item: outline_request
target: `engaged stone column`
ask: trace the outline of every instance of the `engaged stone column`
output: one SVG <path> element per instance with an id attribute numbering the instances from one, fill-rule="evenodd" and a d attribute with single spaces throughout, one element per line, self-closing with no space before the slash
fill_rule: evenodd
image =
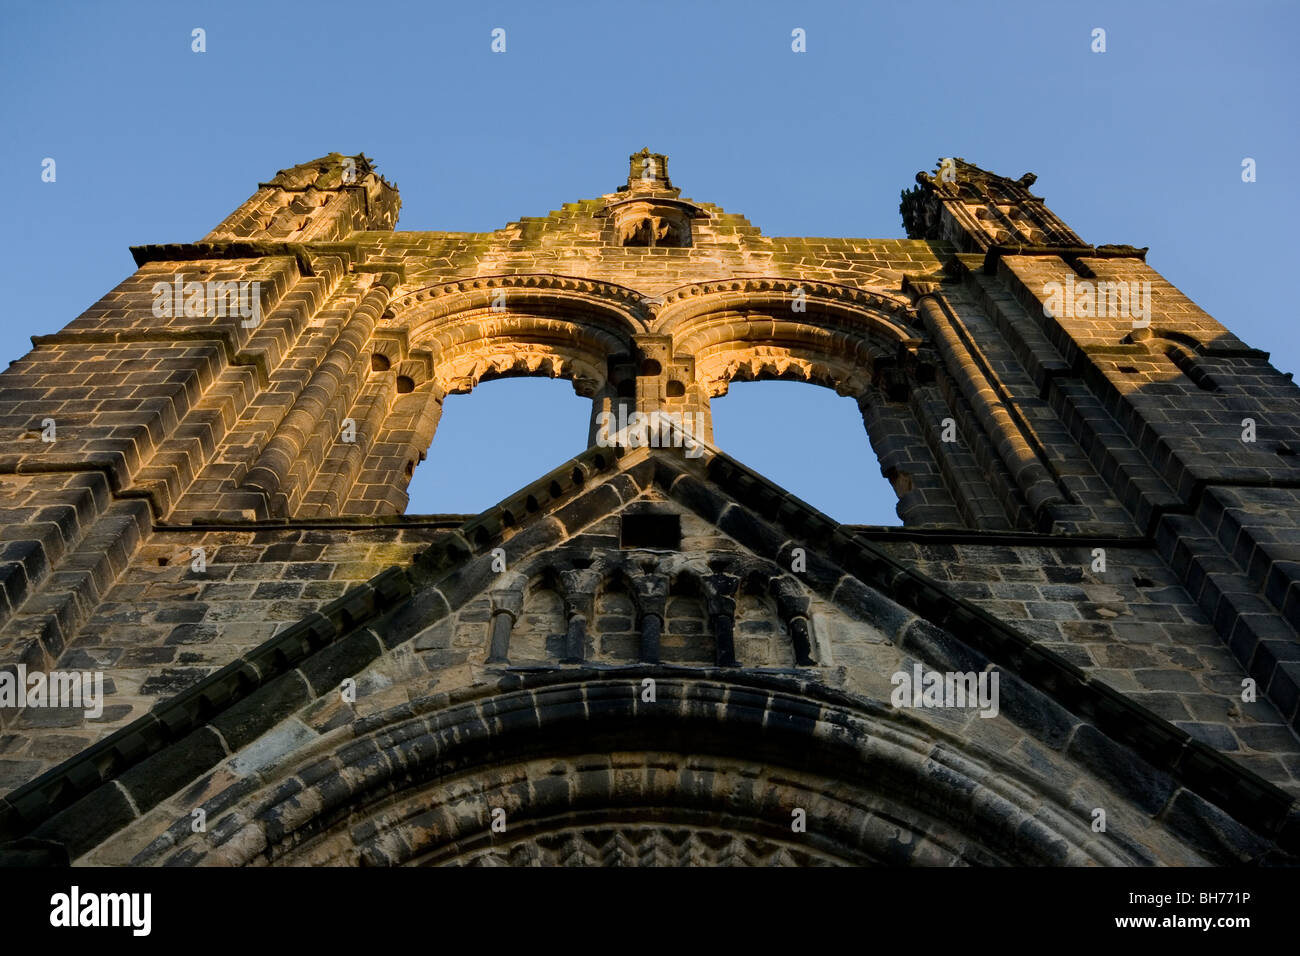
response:
<path id="1" fill-rule="evenodd" d="M 642 564 L 642 572 L 632 577 L 640 617 L 640 641 L 639 658 L 643 663 L 659 663 L 660 637 L 664 623 L 668 584 L 667 576 L 656 572 L 657 562 L 652 560 Z"/>
<path id="2" fill-rule="evenodd" d="M 642 615 L 640 635 L 639 660 L 646 663 L 659 663 L 659 645 L 663 622 L 662 616 L 657 613 L 647 613 Z"/>
<path id="3" fill-rule="evenodd" d="M 736 604 L 735 595 L 740 579 L 732 574 L 716 573 L 704 578 L 705 596 L 715 639 L 715 661 L 718 666 L 728 667 L 737 666 L 734 638 L 734 625 Z"/>
<path id="4" fill-rule="evenodd" d="M 594 617 L 595 596 L 600 580 L 599 572 L 587 569 L 574 569 L 561 572 L 559 578 L 568 623 L 562 659 L 563 663 L 581 663 L 585 658 L 586 631 L 588 622 Z"/>
<path id="5" fill-rule="evenodd" d="M 513 581 L 507 586 L 489 591 L 492 609 L 490 647 L 486 663 L 508 663 L 510 635 L 514 624 L 522 610 L 524 581 L 520 575 L 519 581 Z"/>
<path id="6" fill-rule="evenodd" d="M 796 666 L 805 666 L 816 665 L 811 655 L 811 644 L 810 623 L 807 617 L 797 616 L 789 619 L 789 624 Z"/>
<path id="7" fill-rule="evenodd" d="M 772 582 L 771 589 L 777 602 L 778 612 L 789 628 L 793 653 L 796 666 L 810 666 L 816 664 L 811 655 L 811 628 L 808 616 L 810 601 L 796 582 L 788 578 L 780 578 Z"/>

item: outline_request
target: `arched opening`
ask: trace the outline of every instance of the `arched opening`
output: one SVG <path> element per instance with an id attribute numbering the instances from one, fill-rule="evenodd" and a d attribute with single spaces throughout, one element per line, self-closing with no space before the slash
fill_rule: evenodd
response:
<path id="1" fill-rule="evenodd" d="M 776 603 L 770 596 L 757 588 L 746 587 L 739 596 L 736 604 L 735 627 L 738 659 L 745 662 L 756 662 L 759 666 L 782 667 L 787 668 L 796 666 L 788 630 L 779 615 Z"/>
<path id="2" fill-rule="evenodd" d="M 758 382 L 732 382 L 726 395 L 711 400 L 714 440 L 717 447 L 841 523 L 896 526 L 902 524 L 897 513 L 898 494 L 883 474 L 864 428 L 862 414 L 855 399 L 799 382 L 766 381 Z"/>
<path id="3" fill-rule="evenodd" d="M 637 630 L 637 613 L 634 601 L 619 578 L 614 577 L 606 579 L 597 597 L 595 630 L 598 643 L 598 658 L 604 661 L 637 661 L 640 634 Z"/>
<path id="4" fill-rule="evenodd" d="M 680 574 L 671 581 L 665 609 L 665 619 L 660 641 L 660 655 L 664 662 L 686 664 L 712 664 L 716 658 L 715 643 L 709 627 L 709 618 L 698 579 L 693 574 Z"/>
<path id="5" fill-rule="evenodd" d="M 541 664 L 554 661 L 563 656 L 563 639 L 566 629 L 566 623 L 563 602 L 559 594 L 549 586 L 550 582 L 536 582 L 525 597 L 522 612 L 511 633 L 509 658 L 512 664 Z"/>
<path id="6" fill-rule="evenodd" d="M 482 382 L 468 395 L 451 394 L 445 398 L 438 428 L 426 460 L 416 468 L 408 488 L 407 514 L 476 514 L 492 506 L 584 450 L 591 413 L 591 400 L 575 394 L 571 383 L 557 379 L 513 378 Z"/>

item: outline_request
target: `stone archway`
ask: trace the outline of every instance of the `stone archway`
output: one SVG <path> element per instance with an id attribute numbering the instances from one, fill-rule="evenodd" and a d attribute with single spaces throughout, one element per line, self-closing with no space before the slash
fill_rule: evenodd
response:
<path id="1" fill-rule="evenodd" d="M 227 816 L 212 828 L 227 835 L 218 846 L 205 835 L 190 835 L 149 862 L 294 865 L 733 864 L 964 865 L 1133 864 L 1122 843 L 1096 837 L 1042 781 L 993 754 L 973 750 L 885 706 L 857 700 L 806 681 L 708 669 L 634 668 L 508 674 L 474 699 L 423 699 L 337 731 L 255 792 L 229 802 Z"/>
<path id="2" fill-rule="evenodd" d="M 652 326 L 654 333 L 671 339 L 674 353 L 689 356 L 695 371 L 694 387 L 705 421 L 711 423 L 710 400 L 726 395 L 732 382 L 780 380 L 815 384 L 857 401 L 871 451 L 899 499 L 897 511 L 906 526 L 960 523 L 957 501 L 963 493 L 978 494 L 978 490 L 955 480 L 954 447 L 941 441 L 943 423 L 954 415 L 935 381 L 941 375 L 913 309 L 905 298 L 891 293 L 853 288 L 832 283 L 760 278 L 701 283 L 676 289 L 664 296 Z"/>
<path id="3" fill-rule="evenodd" d="M 363 367 L 349 419 L 317 421 L 306 408 L 276 434 L 244 482 L 274 499 L 276 511 L 311 515 L 403 513 L 408 481 L 432 445 L 446 395 L 472 391 L 481 381 L 520 376 L 563 378 L 592 403 L 588 442 L 597 442 L 603 417 L 655 411 L 691 418 L 694 436 L 712 442 L 710 399 L 725 394 L 731 381 L 794 380 L 823 386 L 857 401 L 881 471 L 899 497 L 898 514 L 909 526 L 960 524 L 967 498 L 992 499 L 969 485 L 969 452 L 940 437 L 954 415 L 951 396 L 935 383 L 944 376 L 909 303 L 897 294 L 819 282 L 760 277 L 696 283 L 650 297 L 613 283 L 553 274 L 487 275 L 392 293 L 355 363 Z M 339 425 L 349 433 L 338 441 Z"/>
<path id="4" fill-rule="evenodd" d="M 414 351 L 426 351 L 431 355 L 432 374 L 442 392 L 468 391 L 485 378 L 524 374 L 541 374 L 570 379 L 579 395 L 591 396 L 605 384 L 609 358 L 631 352 L 633 336 L 645 330 L 638 294 L 620 286 L 555 275 L 505 275 L 481 277 L 416 291 L 394 298 L 392 321 Z"/>
<path id="5" fill-rule="evenodd" d="M 377 360 L 360 402 L 365 417 L 357 421 L 358 452 L 351 457 L 349 492 L 329 500 L 344 513 L 369 514 L 377 510 L 404 511 L 407 487 L 415 465 L 425 457 L 435 437 L 445 396 L 470 392 L 482 381 L 510 377 L 545 377 L 569 380 L 579 396 L 594 398 L 608 389 L 611 359 L 631 355 L 633 337 L 644 328 L 638 294 L 619 286 L 562 276 L 522 274 L 479 277 L 395 294 L 370 343 Z"/>

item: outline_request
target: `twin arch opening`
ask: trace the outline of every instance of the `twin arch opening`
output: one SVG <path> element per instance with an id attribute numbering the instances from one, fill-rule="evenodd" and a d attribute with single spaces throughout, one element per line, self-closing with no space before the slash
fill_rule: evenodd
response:
<path id="1" fill-rule="evenodd" d="M 600 414 L 653 410 L 696 415 L 702 441 L 712 442 L 710 399 L 725 394 L 731 381 L 797 381 L 822 386 L 865 403 L 887 395 L 882 376 L 890 377 L 889 397 L 897 399 L 894 369 L 916 362 L 917 335 L 914 319 L 900 301 L 884 295 L 820 284 L 803 287 L 786 280 L 742 280 L 686 287 L 649 299 L 621 287 L 564 277 L 492 276 L 397 297 L 389 324 L 402 331 L 406 352 L 429 354 L 429 385 L 413 382 L 416 392 L 428 389 L 427 408 L 436 426 L 446 394 L 466 394 L 485 381 L 519 376 L 568 379 L 579 396 L 592 398 L 587 444 L 597 442 Z M 404 489 L 405 466 L 428 446 L 407 453 L 394 480 Z M 371 367 L 386 373 L 393 364 L 389 356 L 375 353 Z M 905 475 L 894 487 L 911 487 Z M 881 462 L 881 471 L 900 471 Z"/>

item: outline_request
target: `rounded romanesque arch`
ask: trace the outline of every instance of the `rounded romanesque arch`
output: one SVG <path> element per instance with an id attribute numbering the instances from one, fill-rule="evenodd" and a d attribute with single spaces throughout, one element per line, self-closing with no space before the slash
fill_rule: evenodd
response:
<path id="1" fill-rule="evenodd" d="M 357 407 L 354 442 L 336 452 L 341 463 L 315 478 L 306 499 L 325 513 L 365 514 L 406 509 L 406 485 L 432 445 L 446 395 L 471 392 L 482 380 L 524 376 L 569 380 L 579 395 L 593 398 L 608 391 L 610 363 L 632 354 L 634 336 L 645 327 L 639 295 L 620 286 L 563 276 L 529 274 L 484 276 L 394 293 L 376 326 L 370 342 L 369 371 Z"/>
<path id="2" fill-rule="evenodd" d="M 943 423 L 952 416 L 947 399 L 936 387 L 937 361 L 909 299 L 896 293 L 818 282 L 766 277 L 729 280 L 683 286 L 664 295 L 651 329 L 671 342 L 672 353 L 694 370 L 690 395 L 708 423 L 710 400 L 726 395 L 732 382 L 787 380 L 819 385 L 856 400 L 882 473 L 899 497 L 897 512 L 907 525 L 961 523 L 954 495 L 953 447 L 940 441 Z"/>
<path id="3" fill-rule="evenodd" d="M 435 380 L 443 393 L 469 391 L 482 380 L 513 375 L 538 375 L 570 379 L 579 395 L 592 396 L 605 384 L 610 358 L 631 354 L 633 337 L 645 329 L 639 295 L 631 290 L 611 284 L 555 275 L 505 275 L 480 277 L 417 290 L 395 297 L 391 309 L 393 325 L 402 329 L 412 350 L 429 351 Z"/>
<path id="4" fill-rule="evenodd" d="M 770 278 L 692 284 L 666 293 L 653 325 L 653 332 L 671 337 L 674 351 L 693 358 L 696 376 L 710 397 L 725 394 L 730 381 L 787 378 L 821 384 L 842 394 L 856 396 L 870 386 L 879 361 L 897 362 L 903 354 L 915 351 L 921 341 L 907 302 L 892 296 L 833 284 Z"/>
<path id="5" fill-rule="evenodd" d="M 979 752 L 893 710 L 803 682 L 716 671 L 630 670 L 507 676 L 477 699 L 425 698 L 336 731 L 282 772 L 265 777 L 260 789 L 231 801 L 211 830 L 228 834 L 219 842 L 203 834 L 183 834 L 178 844 L 160 840 L 136 862 L 241 865 L 505 865 L 546 863 L 636 865 L 665 863 L 915 865 L 1133 864 L 1122 840 L 1100 838 L 1037 780 L 995 754 Z M 646 678 L 654 680 L 654 701 L 644 695 Z"/>

